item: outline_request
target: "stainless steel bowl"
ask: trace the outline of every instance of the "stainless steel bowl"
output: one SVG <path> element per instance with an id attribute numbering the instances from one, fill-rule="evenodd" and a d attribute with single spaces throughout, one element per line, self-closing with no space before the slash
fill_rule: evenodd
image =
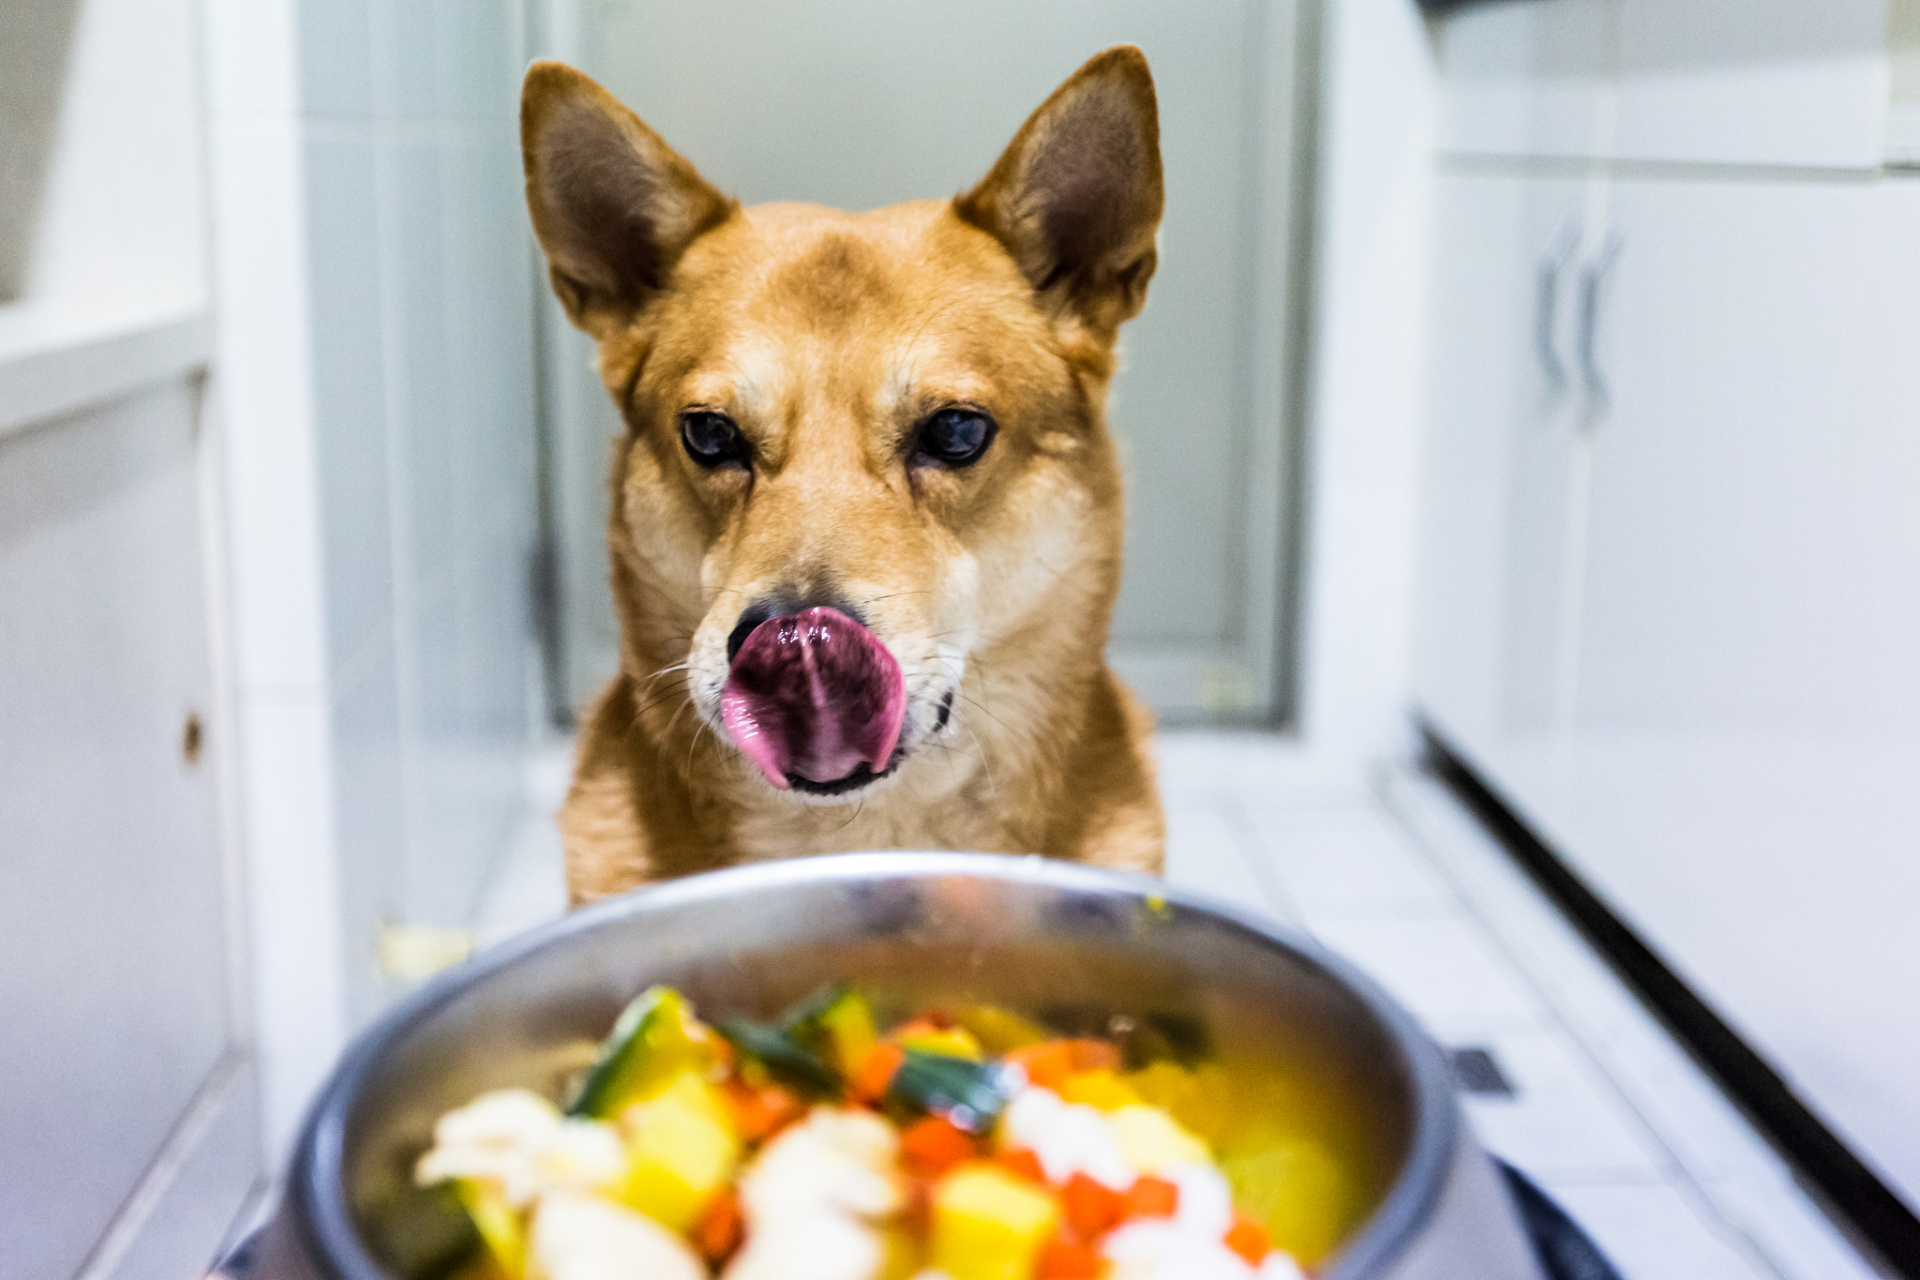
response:
<path id="1" fill-rule="evenodd" d="M 849 978 L 901 1009 L 982 1000 L 1054 1020 L 1088 1010 L 1186 1031 L 1226 1062 L 1258 1062 L 1337 1109 L 1342 1158 L 1366 1196 L 1362 1220 L 1316 1274 L 1328 1280 L 1539 1280 L 1542 1275 L 1502 1181 L 1465 1126 L 1440 1051 L 1369 979 L 1307 938 L 1223 904 L 1149 880 L 1035 858 L 939 853 L 833 855 L 750 866 L 651 887 L 588 907 L 452 970 L 398 1006 L 351 1047 L 307 1117 L 279 1207 L 250 1270 L 271 1280 L 421 1280 L 452 1240 L 447 1212 L 408 1176 L 438 1114 L 490 1088 L 516 1083 L 554 1090 L 634 994 L 656 981 L 681 987 L 703 1011 L 767 1016 L 831 979 Z"/>

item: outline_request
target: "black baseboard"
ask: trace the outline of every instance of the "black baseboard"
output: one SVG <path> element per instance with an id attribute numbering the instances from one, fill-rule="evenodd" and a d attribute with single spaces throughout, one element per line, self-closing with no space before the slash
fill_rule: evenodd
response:
<path id="1" fill-rule="evenodd" d="M 1890 1274 L 1920 1280 L 1920 1219 L 1798 1098 L 1785 1081 L 1628 926 L 1607 906 L 1449 745 L 1430 723 L 1419 724 L 1428 767 L 1476 817 L 1525 872 L 1777 1150 L 1863 1253 Z"/>

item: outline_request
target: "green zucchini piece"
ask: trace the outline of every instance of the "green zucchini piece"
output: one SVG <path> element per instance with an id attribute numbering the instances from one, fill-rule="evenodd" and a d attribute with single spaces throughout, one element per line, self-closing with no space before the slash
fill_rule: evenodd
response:
<path id="1" fill-rule="evenodd" d="M 990 1129 L 1013 1095 L 1018 1077 L 1004 1066 L 907 1048 L 904 1061 L 889 1086 L 888 1098 L 916 1110 L 944 1116 L 957 1127 L 977 1134 Z"/>
<path id="2" fill-rule="evenodd" d="M 863 995 L 843 981 L 831 984 L 796 1005 L 781 1017 L 779 1026 L 788 1036 L 827 1062 L 843 1077 L 851 1076 L 878 1042 L 878 1032 L 869 1004 Z"/>
<path id="3" fill-rule="evenodd" d="M 731 1018 L 721 1025 L 720 1031 L 743 1054 L 760 1062 L 774 1075 L 814 1095 L 827 1096 L 838 1094 L 844 1088 L 839 1074 L 815 1052 L 778 1025 L 769 1026 L 741 1018 Z"/>
<path id="4" fill-rule="evenodd" d="M 579 1094 L 566 1113 L 571 1116 L 608 1119 L 666 1085 L 682 1070 L 712 1061 L 711 1032 L 693 1016 L 690 1004 L 673 988 L 654 985 L 627 1005 L 600 1049 Z"/>
<path id="5" fill-rule="evenodd" d="M 816 1024 L 824 1013 L 852 992 L 851 985 L 843 979 L 827 984 L 795 1003 L 779 1016 L 774 1025 L 786 1031 L 792 1032 Z"/>

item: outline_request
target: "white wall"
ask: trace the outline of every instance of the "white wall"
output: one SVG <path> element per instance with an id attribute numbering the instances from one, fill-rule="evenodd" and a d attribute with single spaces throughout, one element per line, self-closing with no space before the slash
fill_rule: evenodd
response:
<path id="1" fill-rule="evenodd" d="M 1350 769 L 1405 749 L 1422 394 L 1425 376 L 1426 305 L 1437 93 L 1435 68 L 1424 24 L 1411 0 L 1326 0 L 1312 405 L 1307 446 L 1299 732 L 1306 749 L 1333 770 Z"/>

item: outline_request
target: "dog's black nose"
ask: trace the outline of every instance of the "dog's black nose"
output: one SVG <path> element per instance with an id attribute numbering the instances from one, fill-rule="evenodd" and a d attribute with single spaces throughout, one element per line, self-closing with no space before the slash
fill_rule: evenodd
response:
<path id="1" fill-rule="evenodd" d="M 774 618 L 794 616 L 814 607 L 832 608 L 865 626 L 869 625 L 863 611 L 837 594 L 783 589 L 753 602 L 744 609 L 728 638 L 727 654 L 730 665 L 749 636 L 763 623 Z"/>
<path id="2" fill-rule="evenodd" d="M 760 624 L 776 616 L 784 616 L 788 611 L 770 603 L 756 603 L 748 607 L 741 615 L 727 642 L 727 653 L 729 665 L 734 660 L 745 641 Z"/>

